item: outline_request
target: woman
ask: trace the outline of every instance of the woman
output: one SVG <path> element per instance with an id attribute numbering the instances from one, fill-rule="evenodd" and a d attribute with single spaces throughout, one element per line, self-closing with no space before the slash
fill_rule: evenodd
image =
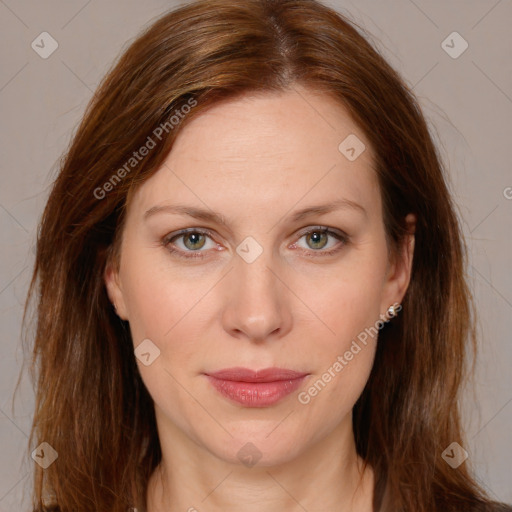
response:
<path id="1" fill-rule="evenodd" d="M 194 2 L 160 18 L 131 45 L 99 87 L 66 154 L 42 218 L 30 298 L 36 294 L 38 319 L 34 353 L 38 397 L 31 441 L 37 459 L 34 510 L 84 511 L 323 510 L 432 512 L 511 510 L 489 500 L 470 474 L 456 399 L 465 375 L 466 342 L 474 347 L 470 294 L 464 278 L 464 242 L 439 159 L 418 104 L 396 73 L 345 18 L 314 0 L 215 0 Z"/>

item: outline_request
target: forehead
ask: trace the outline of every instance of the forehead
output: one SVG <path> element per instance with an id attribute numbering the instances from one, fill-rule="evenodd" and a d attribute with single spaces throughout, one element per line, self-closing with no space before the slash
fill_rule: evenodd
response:
<path id="1" fill-rule="evenodd" d="M 232 206 L 255 212 L 292 204 L 335 200 L 340 194 L 356 202 L 375 202 L 380 194 L 373 166 L 373 152 L 362 131 L 352 119 L 343 105 L 325 94 L 317 93 L 297 86 L 286 92 L 247 95 L 215 105 L 186 124 L 177 137 L 170 153 L 161 168 L 139 188 L 134 198 L 134 207 L 141 208 L 185 198 L 196 205 L 228 209 Z M 354 147 L 357 153 L 364 149 L 354 161 L 346 156 L 347 144 Z"/>
<path id="2" fill-rule="evenodd" d="M 352 119 L 345 107 L 330 96 L 296 86 L 292 89 L 276 93 L 247 94 L 237 99 L 225 101 L 215 105 L 186 125 L 175 141 L 172 160 L 176 161 L 181 153 L 187 153 L 187 158 L 204 160 L 205 155 L 210 155 L 210 161 L 221 161 L 229 163 L 235 168 L 237 162 L 242 163 L 247 167 L 251 159 L 274 160 L 276 156 L 286 157 L 290 161 L 303 159 L 306 154 L 312 160 L 331 155 L 335 160 L 340 156 L 339 145 L 348 135 L 355 134 L 362 141 L 366 138 L 361 130 Z M 367 164 L 371 163 L 371 151 L 366 140 L 364 141 L 368 151 L 361 157 Z M 326 155 L 321 155 L 320 149 L 327 151 Z"/>

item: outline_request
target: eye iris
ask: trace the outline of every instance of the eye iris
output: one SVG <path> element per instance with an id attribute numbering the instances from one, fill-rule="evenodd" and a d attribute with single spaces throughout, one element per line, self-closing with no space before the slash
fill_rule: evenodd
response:
<path id="1" fill-rule="evenodd" d="M 326 245 L 327 241 L 327 235 L 325 232 L 313 231 L 307 235 L 307 239 L 308 245 L 311 240 L 315 247 L 311 247 L 317 249 L 322 248 Z M 320 244 L 320 246 L 319 246 L 315 244 Z M 323 241 L 322 239 L 323 236 Z"/>
<path id="2" fill-rule="evenodd" d="M 205 243 L 205 237 L 203 234 L 197 233 L 192 233 L 184 235 L 184 244 L 188 249 L 195 250 L 199 249 L 203 247 Z M 199 244 L 201 245 L 194 245 L 200 242 L 203 242 Z M 191 243 L 188 242 L 191 241 Z"/>

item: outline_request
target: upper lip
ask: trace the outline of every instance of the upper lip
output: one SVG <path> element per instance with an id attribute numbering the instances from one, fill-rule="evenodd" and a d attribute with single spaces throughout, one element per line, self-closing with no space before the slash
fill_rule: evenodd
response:
<path id="1" fill-rule="evenodd" d="M 291 380 L 303 377 L 309 374 L 304 372 L 300 372 L 288 369 L 272 367 L 259 370 L 253 370 L 241 367 L 225 368 L 215 372 L 208 372 L 207 375 L 218 379 L 239 382 L 271 382 L 287 380 Z"/>

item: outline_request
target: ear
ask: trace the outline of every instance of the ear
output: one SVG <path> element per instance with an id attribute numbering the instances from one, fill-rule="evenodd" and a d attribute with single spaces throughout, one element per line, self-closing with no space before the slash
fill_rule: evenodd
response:
<path id="1" fill-rule="evenodd" d="M 384 286 L 383 301 L 381 305 L 381 312 L 386 312 L 390 305 L 397 303 L 400 304 L 406 292 L 409 285 L 411 275 L 413 258 L 415 241 L 415 232 L 417 219 L 415 215 L 410 212 L 405 219 L 408 233 L 405 238 L 402 245 L 390 264 L 388 270 Z"/>
<path id="2" fill-rule="evenodd" d="M 123 320 L 128 320 L 127 310 L 118 270 L 112 262 L 108 260 L 104 273 L 104 280 L 108 296 L 110 300 L 115 307 L 117 315 Z"/>

